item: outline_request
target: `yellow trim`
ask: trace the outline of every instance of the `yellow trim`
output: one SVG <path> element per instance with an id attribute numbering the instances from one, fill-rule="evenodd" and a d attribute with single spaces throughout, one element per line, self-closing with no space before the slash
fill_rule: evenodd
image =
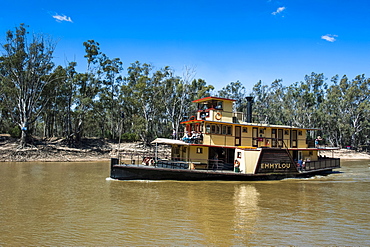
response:
<path id="1" fill-rule="evenodd" d="M 248 146 L 236 146 L 236 148 L 245 149 L 258 149 L 256 147 Z"/>

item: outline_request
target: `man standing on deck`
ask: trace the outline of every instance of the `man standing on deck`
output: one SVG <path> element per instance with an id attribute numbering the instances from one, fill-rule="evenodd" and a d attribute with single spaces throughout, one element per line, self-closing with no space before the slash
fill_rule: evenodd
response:
<path id="1" fill-rule="evenodd" d="M 300 159 L 298 161 L 298 170 L 301 171 L 302 171 L 303 165 L 303 161 L 304 160 Z"/>

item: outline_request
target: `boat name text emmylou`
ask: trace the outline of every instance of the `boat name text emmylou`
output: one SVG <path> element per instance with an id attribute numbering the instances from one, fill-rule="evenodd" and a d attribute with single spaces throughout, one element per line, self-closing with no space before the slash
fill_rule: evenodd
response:
<path id="1" fill-rule="evenodd" d="M 289 163 L 262 163 L 261 165 L 261 169 L 289 169 L 291 166 L 291 164 Z"/>

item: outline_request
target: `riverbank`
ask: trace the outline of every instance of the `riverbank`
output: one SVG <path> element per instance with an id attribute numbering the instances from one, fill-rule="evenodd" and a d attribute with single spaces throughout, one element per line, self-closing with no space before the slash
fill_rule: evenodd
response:
<path id="1" fill-rule="evenodd" d="M 319 151 L 320 155 L 328 157 L 345 159 L 346 160 L 357 160 L 370 159 L 370 154 L 365 152 L 358 152 L 354 150 L 342 149 L 337 149 L 339 150 L 325 151 Z"/>
<path id="2" fill-rule="evenodd" d="M 112 157 L 117 157 L 119 154 L 123 159 L 136 160 L 140 160 L 145 156 L 155 156 L 155 148 L 146 146 L 141 143 L 119 143 L 104 139 L 90 138 L 83 139 L 79 144 L 73 145 L 68 145 L 64 139 L 58 138 L 54 138 L 47 140 L 35 140 L 33 144 L 23 149 L 18 148 L 19 145 L 17 139 L 7 138 L 0 138 L 0 162 L 27 162 L 32 161 L 49 162 L 53 162 L 57 161 L 64 162 L 95 161 L 108 160 Z M 361 153 L 353 150 L 339 149 L 340 150 L 328 151 L 320 151 L 320 155 L 330 157 L 345 159 L 370 159 L 370 155 L 367 153 Z M 157 155 L 161 158 L 169 158 L 170 152 L 170 148 L 166 146 L 161 145 Z"/>
<path id="3" fill-rule="evenodd" d="M 69 145 L 64 139 L 58 138 L 54 138 L 47 140 L 35 140 L 33 144 L 23 149 L 19 148 L 18 140 L 10 138 L 2 138 L 0 141 L 0 162 L 28 162 L 32 161 L 49 162 L 56 162 L 54 161 L 67 162 L 94 161 L 110 160 L 110 158 L 119 156 L 124 159 L 142 159 L 143 156 L 154 156 L 155 152 L 154 147 L 148 147 L 139 142 L 135 143 L 119 143 L 104 139 L 90 138 L 83 139 L 79 144 L 73 145 Z M 165 158 L 169 153 L 169 149 L 165 147 L 161 147 L 159 150 L 157 156 Z"/>

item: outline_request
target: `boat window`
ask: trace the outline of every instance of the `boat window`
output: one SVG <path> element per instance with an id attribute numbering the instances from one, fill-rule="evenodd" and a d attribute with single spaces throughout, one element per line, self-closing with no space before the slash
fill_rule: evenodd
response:
<path id="1" fill-rule="evenodd" d="M 207 104 L 203 103 L 199 103 L 198 106 L 198 110 L 204 110 L 208 109 Z"/>
<path id="2" fill-rule="evenodd" d="M 302 136 L 300 135 L 302 135 L 302 131 L 300 129 L 298 132 L 298 135 Z"/>
<path id="3" fill-rule="evenodd" d="M 227 127 L 228 126 L 224 125 L 222 127 L 222 134 L 225 135 L 227 134 Z"/>
<path id="4" fill-rule="evenodd" d="M 248 133 L 248 128 L 247 127 L 243 127 L 242 132 L 244 133 Z"/>
<path id="5" fill-rule="evenodd" d="M 215 109 L 223 109 L 223 105 L 222 107 L 223 103 L 222 101 L 217 101 L 217 103 L 215 107 Z"/>
<path id="6" fill-rule="evenodd" d="M 285 135 L 289 135 L 289 131 L 287 130 L 285 130 L 284 133 Z"/>
<path id="7" fill-rule="evenodd" d="M 214 134 L 215 134 L 216 128 L 216 126 L 215 125 L 211 125 L 211 133 Z"/>
<path id="8" fill-rule="evenodd" d="M 271 146 L 273 147 L 277 147 L 277 131 L 276 129 L 272 129 L 271 132 L 271 136 L 272 142 Z"/>
<path id="9" fill-rule="evenodd" d="M 216 127 L 215 133 L 217 134 L 221 134 L 221 126 L 220 125 L 216 125 L 215 129 Z"/>
<path id="10" fill-rule="evenodd" d="M 232 135 L 232 126 L 227 126 L 227 135 Z"/>
<path id="11" fill-rule="evenodd" d="M 241 152 L 237 152 L 237 158 L 241 158 Z"/>
<path id="12" fill-rule="evenodd" d="M 203 152 L 203 148 L 199 148 L 198 146 L 197 150 L 197 154 L 202 154 Z"/>

